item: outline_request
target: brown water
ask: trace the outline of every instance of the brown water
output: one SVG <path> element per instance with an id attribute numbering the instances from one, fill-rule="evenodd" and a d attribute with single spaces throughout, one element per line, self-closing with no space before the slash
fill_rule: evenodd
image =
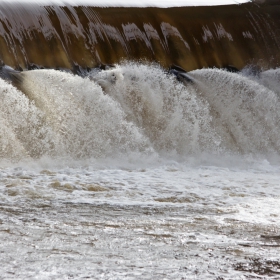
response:
<path id="1" fill-rule="evenodd" d="M 44 6 L 37 4 L 22 4 L 8 3 L 0 4 L 0 57 L 4 63 L 13 67 L 25 69 L 36 66 L 51 68 L 65 68 L 77 70 L 77 66 L 88 67 L 94 67 L 102 63 L 106 64 L 117 63 L 124 59 L 156 61 L 164 67 L 168 67 L 173 64 L 179 65 L 187 70 L 192 70 L 204 67 L 223 67 L 232 65 L 240 69 L 251 62 L 267 68 L 279 66 L 279 2 L 268 2 L 260 6 L 254 3 L 238 5 L 210 7 L 150 8 L 111 8 L 60 6 Z"/>

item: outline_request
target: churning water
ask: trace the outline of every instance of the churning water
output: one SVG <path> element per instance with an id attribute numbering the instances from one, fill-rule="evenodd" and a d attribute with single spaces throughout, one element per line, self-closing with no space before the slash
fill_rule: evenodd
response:
<path id="1" fill-rule="evenodd" d="M 17 88 L 5 80 L 0 80 L 0 147 L 1 164 L 0 175 L 0 229 L 1 279 L 243 279 L 278 279 L 280 271 L 279 247 L 280 233 L 280 154 L 280 70 L 276 69 L 255 73 L 248 68 L 238 74 L 216 69 L 196 70 L 188 73 L 192 81 L 180 82 L 157 65 L 127 62 L 109 70 L 88 72 L 83 77 L 55 70 L 33 70 L 17 74 Z"/>

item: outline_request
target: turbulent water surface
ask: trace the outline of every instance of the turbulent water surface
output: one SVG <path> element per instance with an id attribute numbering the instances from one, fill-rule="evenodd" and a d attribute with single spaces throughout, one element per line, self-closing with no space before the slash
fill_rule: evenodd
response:
<path id="1" fill-rule="evenodd" d="M 125 62 L 111 69 L 86 73 L 83 77 L 55 70 L 33 70 L 18 74 L 20 81 L 16 87 L 6 80 L 0 79 L 0 147 L 1 164 L 0 175 L 0 231 L 1 279 L 258 279 L 279 279 L 280 269 L 279 249 L 280 231 L 280 175 L 280 111 L 279 68 L 255 73 L 250 67 L 237 74 L 215 69 L 194 70 L 188 74 L 192 81 L 180 82 L 157 65 Z"/>

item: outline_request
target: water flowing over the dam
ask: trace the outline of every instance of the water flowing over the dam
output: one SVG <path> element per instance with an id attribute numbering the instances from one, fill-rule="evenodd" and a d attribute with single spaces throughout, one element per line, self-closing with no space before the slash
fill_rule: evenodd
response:
<path id="1" fill-rule="evenodd" d="M 280 75 L 279 61 L 280 0 L 257 0 L 239 5 L 196 7 L 98 7 L 83 5 L 58 5 L 54 1 L 0 1 L 0 240 L 0 279 L 104 279 L 109 280 L 156 279 L 209 279 L 213 280 L 238 279 L 279 279 L 280 267 L 279 247 L 280 243 Z"/>
<path id="2" fill-rule="evenodd" d="M 227 154 L 238 154 L 279 155 L 280 147 L 280 134 L 279 87 L 280 73 L 278 69 L 261 72 L 258 77 L 240 73 L 232 73 L 225 70 L 211 69 L 194 70 L 187 74 L 194 80 L 183 83 L 156 64 L 143 64 L 127 62 L 112 69 L 99 71 L 94 70 L 83 77 L 55 70 L 33 70 L 14 74 L 20 77 L 19 90 L 5 80 L 1 80 L 1 128 L 3 132 L 0 139 L 1 151 L 1 158 L 39 158 L 43 156 L 81 158 L 103 158 L 136 153 L 145 155 L 183 157 L 205 153 L 220 155 Z"/>
<path id="3" fill-rule="evenodd" d="M 102 63 L 107 64 L 118 63 L 125 59 L 156 61 L 164 67 L 168 67 L 172 64 L 178 65 L 188 70 L 192 70 L 204 67 L 221 67 L 232 65 L 239 69 L 250 63 L 258 64 L 267 68 L 279 66 L 279 22 L 280 6 L 278 1 L 272 0 L 256 1 L 239 5 L 207 7 L 183 7 L 165 8 L 107 7 L 42 5 L 33 3 L 0 3 L 0 58 L 5 64 L 18 69 L 31 69 L 35 66 L 49 68 L 65 68 L 75 70 L 79 67 L 95 67 Z"/>

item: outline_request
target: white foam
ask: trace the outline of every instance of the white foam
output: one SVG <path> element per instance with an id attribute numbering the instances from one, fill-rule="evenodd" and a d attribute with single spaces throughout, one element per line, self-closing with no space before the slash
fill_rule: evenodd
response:
<path id="1" fill-rule="evenodd" d="M 1 3 L 26 3 L 42 5 L 49 5 L 54 4 L 62 6 L 67 5 L 77 6 L 82 5 L 101 7 L 159 7 L 163 8 L 172 7 L 195 6 L 206 6 L 225 5 L 240 4 L 245 3 L 250 1 L 247 0 L 237 0 L 239 1 L 231 0 L 194 0 L 196 1 L 190 0 L 175 0 L 177 1 L 169 0 L 158 0 L 148 1 L 136 0 L 132 1 L 128 0 L 114 0 L 116 1 L 108 0 L 2 0 Z"/>
<path id="2" fill-rule="evenodd" d="M 265 150 L 279 138 L 278 96 L 262 84 L 274 82 L 275 88 L 279 77 L 277 70 L 262 72 L 260 82 L 220 70 L 203 69 L 189 73 L 196 83 L 184 85 L 158 67 L 128 63 L 97 73 L 90 73 L 90 77 L 84 78 L 53 70 L 37 70 L 22 72 L 24 94 L 0 79 L 0 124 L 2 131 L 0 138 L 0 147 L 3 154 L 0 163 L 0 246 L 2 254 L 0 272 L 4 279 L 66 279 L 95 278 L 96 273 L 104 279 L 138 279 L 140 275 L 164 280 L 167 274 L 169 279 L 217 279 L 222 276 L 229 279 L 251 278 L 251 273 L 234 269 L 236 263 L 248 263 L 250 256 L 264 261 L 279 256 L 280 209 L 279 162 L 274 163 L 257 155 L 258 138 L 268 137 L 267 143 L 261 145 Z M 211 123 L 211 110 L 217 127 L 226 134 L 230 131 L 246 152 L 244 156 L 223 154 L 219 156 L 188 155 L 182 162 L 170 154 L 171 160 L 162 156 L 148 162 L 143 153 L 122 153 L 122 157 L 111 158 L 127 140 L 131 147 L 145 144 L 154 145 L 156 150 L 169 152 L 173 143 L 177 150 L 186 135 L 184 127 L 192 134 L 196 128 L 199 135 L 210 143 L 216 137 L 215 133 L 206 129 Z M 29 158 L 15 163 L 4 162 L 3 158 L 23 153 L 31 147 L 35 155 L 37 151 L 45 155 L 38 160 Z M 199 146 L 199 140 L 192 143 L 185 141 L 178 153 L 184 154 L 184 148 Z M 59 147 L 79 159 L 57 157 L 63 153 Z M 56 157 L 52 157 L 45 153 L 49 142 Z M 108 156 L 104 158 L 95 157 L 100 151 Z"/>
<path id="3" fill-rule="evenodd" d="M 85 78 L 54 70 L 34 70 L 21 73 L 21 92 L 1 80 L 3 85 L 1 97 L 2 105 L 2 114 L 1 128 L 5 131 L 6 137 L 0 137 L 1 152 L 2 158 L 12 158 L 10 150 L 17 156 L 26 157 L 26 154 L 34 158 L 45 156 L 87 159 L 129 158 L 134 162 L 145 156 L 159 157 L 164 159 L 183 160 L 191 156 L 201 157 L 205 154 L 220 155 L 237 154 L 269 157 L 279 155 L 280 144 L 279 135 L 279 97 L 275 92 L 262 85 L 243 76 L 221 70 L 205 69 L 193 71 L 189 73 L 195 82 L 183 84 L 177 81 L 175 76 L 170 75 L 157 65 L 148 65 L 133 63 L 124 63 L 113 69 L 91 73 Z M 15 141 L 19 144 L 12 149 L 8 144 Z"/>

